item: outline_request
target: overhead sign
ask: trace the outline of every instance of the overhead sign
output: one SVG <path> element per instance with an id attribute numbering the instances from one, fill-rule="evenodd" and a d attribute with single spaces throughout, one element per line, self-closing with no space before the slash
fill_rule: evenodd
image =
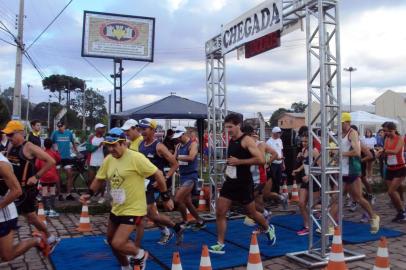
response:
<path id="1" fill-rule="evenodd" d="M 281 33 L 280 31 L 276 31 L 269 34 L 258 39 L 249 42 L 245 44 L 245 58 L 249 58 L 257 55 L 264 52 L 280 46 L 281 42 Z"/>
<path id="2" fill-rule="evenodd" d="M 82 43 L 82 56 L 87 57 L 95 57 L 133 60 L 153 62 L 154 46 L 154 36 L 155 18 L 105 13 L 85 11 L 84 13 Z"/>
<path id="3" fill-rule="evenodd" d="M 259 38 L 268 34 L 282 29 L 283 26 L 282 21 L 282 0 L 266 0 L 266 1 L 242 15 L 231 22 L 223 26 L 221 35 L 222 41 L 222 53 L 223 55 L 235 49 L 248 42 Z"/>

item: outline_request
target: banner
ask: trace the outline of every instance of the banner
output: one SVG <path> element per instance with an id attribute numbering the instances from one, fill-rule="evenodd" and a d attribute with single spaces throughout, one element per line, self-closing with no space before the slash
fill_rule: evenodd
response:
<path id="1" fill-rule="evenodd" d="M 229 23 L 223 26 L 221 35 L 222 43 L 222 53 L 223 55 L 243 45 L 248 42 L 259 38 L 268 34 L 282 29 L 282 0 L 266 0 L 266 1 L 235 19 Z"/>
<path id="2" fill-rule="evenodd" d="M 85 11 L 84 14 L 82 42 L 82 56 L 87 57 L 95 57 L 132 60 L 145 61 L 153 62 L 154 40 L 154 34 L 155 20 L 154 18 L 104 13 Z"/>

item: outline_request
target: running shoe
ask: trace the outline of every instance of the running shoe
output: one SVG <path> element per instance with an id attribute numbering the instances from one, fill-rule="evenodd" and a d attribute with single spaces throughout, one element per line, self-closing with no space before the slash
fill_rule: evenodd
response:
<path id="1" fill-rule="evenodd" d="M 198 222 L 194 224 L 193 223 L 192 230 L 194 231 L 198 231 L 202 229 L 206 228 L 206 224 L 203 220 L 202 222 Z"/>
<path id="2" fill-rule="evenodd" d="M 158 240 L 158 244 L 163 245 L 167 245 L 172 238 L 174 237 L 174 233 L 170 231 L 169 234 L 165 233 L 161 233 L 161 237 L 159 241 Z"/>
<path id="3" fill-rule="evenodd" d="M 54 236 L 54 237 L 53 241 L 49 242 L 48 242 L 50 249 L 49 254 L 50 254 L 55 250 L 56 246 L 60 243 L 61 239 L 61 238 Z"/>
<path id="4" fill-rule="evenodd" d="M 309 233 L 309 229 L 308 227 L 304 227 L 296 233 L 298 234 L 296 235 L 303 236 L 308 235 Z"/>
<path id="5" fill-rule="evenodd" d="M 50 211 L 49 209 L 47 216 L 50 217 L 59 217 L 60 214 L 54 210 L 52 208 Z"/>
<path id="6" fill-rule="evenodd" d="M 357 204 L 358 206 L 357 202 L 353 201 L 351 204 L 350 209 L 351 212 L 355 212 L 357 208 Z"/>
<path id="7" fill-rule="evenodd" d="M 174 230 L 175 228 L 176 240 L 176 245 L 180 245 L 183 241 L 184 234 L 183 236 L 183 234 L 185 230 L 186 229 L 185 224 L 181 223 L 179 223 L 175 225 Z"/>
<path id="8" fill-rule="evenodd" d="M 269 225 L 269 227 L 267 231 L 265 232 L 268 239 L 268 241 L 272 246 L 275 245 L 276 241 L 276 238 L 275 229 L 273 225 Z"/>
<path id="9" fill-rule="evenodd" d="M 280 196 L 281 199 L 283 210 L 287 210 L 288 208 L 288 196 L 285 194 L 281 194 L 281 198 Z"/>
<path id="10" fill-rule="evenodd" d="M 149 255 L 147 251 L 146 252 L 145 250 L 144 255 L 142 258 L 138 259 L 132 256 L 130 257 L 129 262 L 130 265 L 132 269 L 135 269 L 135 266 L 139 266 L 139 269 L 141 270 L 145 270 L 147 262 L 148 257 Z"/>
<path id="11" fill-rule="evenodd" d="M 335 226 L 332 225 L 328 226 L 327 236 L 328 235 L 334 235 L 334 227 Z M 316 231 L 318 234 L 321 234 L 321 229 L 319 228 L 317 228 Z"/>
<path id="12" fill-rule="evenodd" d="M 223 244 L 218 243 L 215 245 L 213 245 L 209 247 L 209 251 L 210 253 L 219 254 L 225 254 L 225 245 Z"/>
<path id="13" fill-rule="evenodd" d="M 35 232 L 34 231 L 33 236 L 39 238 L 40 240 L 38 248 L 42 253 L 45 256 L 43 257 L 48 257 L 48 256 L 50 253 L 50 246 L 48 243 L 47 238 L 45 234 L 46 233 L 40 232 Z"/>
<path id="14" fill-rule="evenodd" d="M 49 216 L 50 210 L 44 210 L 44 214 L 45 216 Z"/>
<path id="15" fill-rule="evenodd" d="M 246 216 L 243 223 L 244 223 L 244 225 L 251 227 L 255 226 L 256 224 L 256 222 L 252 219 L 247 216 Z"/>
<path id="16" fill-rule="evenodd" d="M 379 231 L 380 225 L 380 217 L 377 215 L 375 215 L 375 216 L 371 218 L 370 223 L 371 228 L 370 230 L 371 234 L 375 234 Z"/>
<path id="17" fill-rule="evenodd" d="M 375 205 L 376 201 L 376 196 L 372 194 L 371 197 L 370 201 L 372 205 Z"/>
<path id="18" fill-rule="evenodd" d="M 406 219 L 406 213 L 404 212 L 399 212 L 392 221 L 393 222 L 405 221 Z"/>
<path id="19" fill-rule="evenodd" d="M 65 200 L 69 201 L 73 201 L 76 199 L 71 195 L 73 194 L 70 194 L 66 196 Z"/>

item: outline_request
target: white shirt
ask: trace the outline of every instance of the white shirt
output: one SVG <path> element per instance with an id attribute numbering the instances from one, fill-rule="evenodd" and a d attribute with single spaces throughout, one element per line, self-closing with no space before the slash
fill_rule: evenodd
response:
<path id="1" fill-rule="evenodd" d="M 104 159 L 103 147 L 99 147 L 95 152 L 91 153 L 89 165 L 91 166 L 100 167 Z M 94 136 L 91 140 L 92 145 L 97 147 L 105 140 L 103 139 L 105 138 L 101 137 Z"/>
<path id="2" fill-rule="evenodd" d="M 361 140 L 362 144 L 366 146 L 370 149 L 373 149 L 374 147 L 377 143 L 376 138 L 374 137 L 368 137 L 370 138 L 363 137 Z"/>
<path id="3" fill-rule="evenodd" d="M 11 203 L 5 207 L 0 209 L 0 223 L 3 222 L 11 220 L 17 218 L 18 216 L 17 210 L 14 203 L 13 202 Z M 0 162 L 4 162 L 10 165 L 11 167 L 11 165 L 6 157 L 4 157 L 4 155 L 0 153 Z M 2 197 L 4 196 L 0 195 L 0 201 L 4 198 Z M 0 179 L 0 181 L 5 181 L 2 179 Z"/>
<path id="4" fill-rule="evenodd" d="M 283 151 L 282 153 L 283 148 L 283 144 L 281 138 L 275 139 L 271 137 L 271 139 L 270 137 L 266 143 L 270 146 L 277 152 L 278 156 L 278 158 L 282 158 L 283 156 Z M 278 164 L 282 164 L 283 160 L 275 160 L 271 163 Z"/>

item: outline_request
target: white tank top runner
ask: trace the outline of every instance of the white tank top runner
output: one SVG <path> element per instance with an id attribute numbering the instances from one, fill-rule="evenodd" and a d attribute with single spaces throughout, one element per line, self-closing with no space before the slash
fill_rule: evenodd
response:
<path id="1" fill-rule="evenodd" d="M 18 217 L 17 210 L 14 203 L 11 203 L 5 207 L 0 209 L 0 223 L 14 219 Z M 4 157 L 4 155 L 0 153 L 0 162 L 4 162 L 10 165 L 11 168 L 11 165 L 6 157 Z M 3 196 L 0 195 L 0 201 L 3 200 Z M 5 181 L 1 179 L 0 179 L 0 181 Z"/>

